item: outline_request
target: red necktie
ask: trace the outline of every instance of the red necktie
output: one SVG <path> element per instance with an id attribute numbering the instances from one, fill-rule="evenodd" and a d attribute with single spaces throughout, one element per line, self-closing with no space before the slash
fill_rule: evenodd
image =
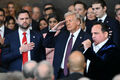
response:
<path id="1" fill-rule="evenodd" d="M 28 51 L 26 52 L 22 52 L 23 62 L 23 64 L 27 62 L 28 60 Z M 27 44 L 26 32 L 23 32 L 23 34 L 22 45 L 25 41 L 26 43 L 24 44 Z"/>

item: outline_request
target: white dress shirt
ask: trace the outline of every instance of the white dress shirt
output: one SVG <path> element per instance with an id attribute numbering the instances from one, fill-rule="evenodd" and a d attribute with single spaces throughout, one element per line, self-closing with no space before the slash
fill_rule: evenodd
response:
<path id="1" fill-rule="evenodd" d="M 4 36 L 4 32 L 5 26 L 3 24 L 0 28 L 0 32 L 2 39 Z"/>
<path id="2" fill-rule="evenodd" d="M 102 20 L 102 23 L 104 23 L 105 19 L 107 16 L 106 12 L 105 14 L 102 18 L 98 18 L 98 22 L 100 20 Z"/>
<path id="3" fill-rule="evenodd" d="M 23 32 L 19 27 L 18 31 L 20 40 L 20 45 L 22 45 L 23 33 Z M 24 31 L 26 32 L 27 44 L 30 43 L 30 29 L 26 30 L 28 31 Z M 30 51 L 28 51 L 28 61 L 30 61 L 31 60 Z M 20 54 L 22 54 L 21 52 Z"/>
<path id="4" fill-rule="evenodd" d="M 96 54 L 98 52 L 101 47 L 102 49 L 102 46 L 108 41 L 108 37 L 107 39 L 100 43 L 101 44 L 95 45 L 94 43 L 92 44 L 93 48 L 93 50 Z M 88 72 L 89 66 L 91 61 L 88 59 L 87 60 L 86 72 Z"/>
<path id="5" fill-rule="evenodd" d="M 72 33 L 71 32 L 69 36 L 66 44 L 64 53 L 61 65 L 61 68 L 64 69 L 64 62 L 66 54 L 66 52 L 69 40 L 70 40 Z M 81 31 L 81 28 L 79 29 L 74 33 L 73 34 L 74 35 L 72 45 L 72 49 L 73 47 L 75 42 L 78 36 L 80 31 Z"/>

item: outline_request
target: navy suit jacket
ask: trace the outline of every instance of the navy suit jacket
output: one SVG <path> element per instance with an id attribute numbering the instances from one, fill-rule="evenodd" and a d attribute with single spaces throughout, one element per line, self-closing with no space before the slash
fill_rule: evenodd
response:
<path id="1" fill-rule="evenodd" d="M 47 33 L 47 35 L 44 41 L 44 46 L 47 47 L 54 47 L 55 49 L 54 58 L 53 62 L 54 70 L 55 78 L 59 77 L 58 76 L 58 73 L 61 67 L 61 65 L 64 53 L 66 44 L 70 33 L 71 32 L 67 31 L 64 27 L 59 34 L 58 36 L 54 37 L 54 34 L 56 33 L 50 33 L 52 32 Z M 83 48 L 79 49 L 79 47 L 83 41 L 87 39 L 91 39 L 89 35 L 81 30 L 79 33 L 79 34 L 76 40 L 72 49 L 72 51 L 79 50 L 83 51 Z"/>
<path id="2" fill-rule="evenodd" d="M 12 71 L 17 70 L 21 71 L 22 67 L 22 53 L 21 55 L 19 50 L 20 46 L 20 42 L 18 30 L 16 30 L 16 31 L 12 33 L 7 35 L 5 39 L 5 44 L 9 44 L 9 47 L 8 48 L 4 48 L 2 51 L 2 63 L 4 63 L 4 65 L 7 65 L 8 71 Z M 45 50 L 43 46 L 42 47 L 42 43 L 43 39 L 41 34 L 37 32 L 33 31 L 30 31 L 30 42 L 34 42 L 35 44 L 35 45 L 34 49 L 30 51 L 31 60 L 34 60 L 38 62 L 44 59 L 45 59 Z"/>
<path id="3" fill-rule="evenodd" d="M 108 40 L 107 43 L 106 43 L 102 46 L 97 53 L 94 52 L 92 47 L 87 50 L 84 55 L 85 55 L 86 59 L 89 59 L 91 61 L 89 66 L 88 73 L 87 71 L 86 76 L 92 78 L 90 79 L 101 80 L 112 80 L 113 76 L 114 76 L 119 73 L 120 73 L 120 65 L 119 67 L 120 59 L 120 51 L 118 47 L 110 40 Z"/>
<path id="4" fill-rule="evenodd" d="M 110 27 L 110 31 L 112 31 L 112 35 L 111 38 L 116 45 L 120 47 L 119 43 L 120 45 L 120 35 L 119 37 L 120 31 L 120 25 L 118 21 L 108 16 L 105 18 L 105 19 L 104 23 Z"/>
<path id="5" fill-rule="evenodd" d="M 4 32 L 4 37 L 8 34 L 14 31 L 7 28 L 6 26 Z"/>

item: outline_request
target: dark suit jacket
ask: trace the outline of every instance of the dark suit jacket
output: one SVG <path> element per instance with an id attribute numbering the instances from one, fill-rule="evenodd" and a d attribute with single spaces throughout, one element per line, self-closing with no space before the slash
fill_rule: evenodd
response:
<path id="1" fill-rule="evenodd" d="M 6 27 L 4 29 L 4 39 L 6 35 L 12 32 L 14 32 Z M 1 60 L 1 54 L 3 53 L 0 53 L 0 72 L 6 72 L 6 69 L 3 68 Z M 0 45 L 2 49 L 4 47 Z"/>
<path id="2" fill-rule="evenodd" d="M 59 80 L 77 80 L 83 77 L 85 77 L 80 73 L 75 72 L 71 74 L 67 77 L 62 79 Z"/>
<path id="3" fill-rule="evenodd" d="M 54 34 L 56 33 L 49 33 L 51 32 L 47 33 L 47 35 L 44 41 L 44 46 L 49 47 L 54 47 L 55 49 L 54 58 L 53 62 L 54 70 L 55 78 L 59 77 L 58 76 L 58 73 L 60 69 L 63 57 L 66 44 L 70 33 L 71 32 L 67 31 L 64 27 L 56 38 L 55 36 L 54 38 Z M 72 51 L 79 50 L 83 51 L 81 47 L 81 49 L 78 48 L 84 40 L 88 39 L 89 38 L 90 40 L 90 36 L 86 33 L 81 30 L 76 40 L 72 49 Z"/>
<path id="4" fill-rule="evenodd" d="M 32 30 L 39 31 L 39 23 L 32 19 Z"/>
<path id="5" fill-rule="evenodd" d="M 93 48 L 89 48 L 85 53 L 86 54 L 84 54 L 86 58 L 90 60 L 91 62 L 89 66 L 88 73 L 87 72 L 86 76 L 92 78 L 90 79 L 101 80 L 112 80 L 112 77 L 120 72 L 120 67 L 119 69 L 120 65 L 119 67 L 120 59 L 120 51 L 118 47 L 111 41 L 109 41 L 111 40 L 107 41 L 107 43 L 105 43 L 101 49 L 96 53 L 93 51 Z"/>
<path id="6" fill-rule="evenodd" d="M 8 70 L 11 71 L 17 70 L 21 71 L 22 67 L 22 53 L 21 55 L 19 50 L 20 46 L 20 42 L 18 30 L 16 30 L 16 31 L 12 33 L 7 35 L 5 39 L 5 44 L 9 44 L 11 46 L 7 48 L 4 48 L 2 51 L 2 61 L 4 64 L 5 65 L 9 66 L 8 67 Z M 41 34 L 37 32 L 33 31 L 30 31 L 30 42 L 34 42 L 35 44 L 35 45 L 34 49 L 30 51 L 31 60 L 34 60 L 38 62 L 44 59 L 45 59 L 45 51 L 43 46 L 42 45 L 42 39 L 43 39 Z"/>
<path id="7" fill-rule="evenodd" d="M 4 32 L 4 37 L 8 34 L 14 31 L 7 28 L 6 26 Z"/>
<path id="8" fill-rule="evenodd" d="M 91 29 L 93 25 L 97 20 L 98 19 L 92 20 L 88 20 L 87 18 L 85 24 L 86 28 L 86 32 L 90 34 L 91 34 Z"/>
<path id="9" fill-rule="evenodd" d="M 110 27 L 110 31 L 112 31 L 112 35 L 111 38 L 116 45 L 120 47 L 119 43 L 120 45 L 120 35 L 119 37 L 120 31 L 120 25 L 118 21 L 108 16 L 105 18 L 105 19 L 104 23 Z"/>

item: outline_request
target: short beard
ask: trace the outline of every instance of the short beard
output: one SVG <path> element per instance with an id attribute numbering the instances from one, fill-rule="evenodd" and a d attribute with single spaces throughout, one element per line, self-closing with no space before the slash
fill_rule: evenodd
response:
<path id="1" fill-rule="evenodd" d="M 18 24 L 21 29 L 26 30 L 29 28 L 29 25 L 26 27 L 23 26 Z"/>

